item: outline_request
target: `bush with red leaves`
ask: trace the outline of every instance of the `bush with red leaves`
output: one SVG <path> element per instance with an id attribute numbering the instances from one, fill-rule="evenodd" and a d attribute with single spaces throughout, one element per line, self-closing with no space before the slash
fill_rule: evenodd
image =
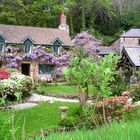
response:
<path id="1" fill-rule="evenodd" d="M 103 117 L 105 117 L 104 119 L 108 122 L 109 122 L 108 118 L 110 119 L 111 117 L 112 121 L 114 119 L 118 119 L 118 120 L 122 119 L 124 111 L 126 111 L 132 109 L 134 107 L 133 104 L 128 102 L 129 97 L 127 96 L 119 96 L 117 97 L 111 97 L 107 98 L 102 101 L 100 101 L 94 104 L 95 109 L 96 107 L 95 111 L 96 113 L 101 115 L 103 119 Z"/>
<path id="2" fill-rule="evenodd" d="M 4 68 L 0 68 L 0 80 L 6 79 L 9 78 L 10 74 L 5 70 L 7 70 L 6 67 L 2 67 Z"/>

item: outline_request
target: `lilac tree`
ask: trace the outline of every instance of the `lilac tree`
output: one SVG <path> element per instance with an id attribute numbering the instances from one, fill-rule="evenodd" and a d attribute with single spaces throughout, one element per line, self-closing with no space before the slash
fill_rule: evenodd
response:
<path id="1" fill-rule="evenodd" d="M 82 32 L 78 34 L 75 37 L 72 41 L 75 49 L 79 48 L 79 47 L 84 49 L 85 54 L 89 57 L 94 58 L 92 59 L 98 60 L 99 58 L 97 54 L 99 47 L 100 46 L 102 45 L 102 42 L 99 40 L 94 37 L 96 36 L 93 36 L 86 31 L 85 31 L 83 32 Z"/>

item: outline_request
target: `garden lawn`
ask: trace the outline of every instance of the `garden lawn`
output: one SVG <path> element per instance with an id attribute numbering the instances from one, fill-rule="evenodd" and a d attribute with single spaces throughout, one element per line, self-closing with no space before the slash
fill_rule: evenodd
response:
<path id="1" fill-rule="evenodd" d="M 24 123 L 25 125 L 25 132 L 27 136 L 32 136 L 37 135 L 40 131 L 41 129 L 45 130 L 49 128 L 54 128 L 58 127 L 61 115 L 60 116 L 60 111 L 58 108 L 63 105 L 65 105 L 69 107 L 68 114 L 71 114 L 77 107 L 78 109 L 79 104 L 73 103 L 64 103 L 56 102 L 52 104 L 45 102 L 44 103 L 40 103 L 38 106 L 28 109 L 18 111 L 14 111 L 14 116 L 15 120 L 14 125 L 16 126 L 17 130 L 17 139 L 20 140 L 21 138 L 21 136 L 24 131 Z M 11 140 L 10 139 L 9 129 L 11 132 L 11 128 L 8 123 L 9 121 L 9 117 L 11 117 L 13 113 L 13 111 L 2 111 L 0 116 L 2 116 L 0 120 L 0 123 L 3 125 L 0 125 L 0 140 Z M 8 137 L 8 139 L 6 139 L 7 137 Z M 24 122 L 25 119 L 25 124 Z M 23 132 L 22 130 L 23 127 Z M 4 122 L 6 123 L 3 123 Z"/>
<path id="2" fill-rule="evenodd" d="M 81 130 L 82 131 L 78 130 L 73 132 L 62 133 L 56 134 L 52 134 L 44 139 L 47 140 L 140 140 L 140 120 L 135 120 L 125 123 L 116 123 L 116 122 L 110 125 L 104 126 L 100 128 L 93 130 L 87 130 L 89 131 Z"/>
<path id="3" fill-rule="evenodd" d="M 72 85 L 41 85 L 41 91 L 45 93 L 60 94 L 72 94 L 76 95 L 77 94 L 77 90 L 76 86 Z M 97 92 L 96 88 L 90 85 L 89 88 L 89 92 L 91 95 L 95 95 Z"/>

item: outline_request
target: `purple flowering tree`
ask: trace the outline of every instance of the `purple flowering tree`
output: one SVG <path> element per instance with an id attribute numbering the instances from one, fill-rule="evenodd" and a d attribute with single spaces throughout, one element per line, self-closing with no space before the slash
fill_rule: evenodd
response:
<path id="1" fill-rule="evenodd" d="M 90 34 L 86 31 L 85 31 L 83 32 L 82 32 L 78 34 L 77 35 L 72 41 L 75 49 L 79 48 L 79 47 L 84 49 L 85 54 L 89 57 L 93 58 L 93 59 L 97 60 L 99 59 L 99 55 L 98 57 L 97 53 L 100 45 L 101 47 L 102 43 L 100 40 L 99 40 L 95 38 L 96 37 Z"/>

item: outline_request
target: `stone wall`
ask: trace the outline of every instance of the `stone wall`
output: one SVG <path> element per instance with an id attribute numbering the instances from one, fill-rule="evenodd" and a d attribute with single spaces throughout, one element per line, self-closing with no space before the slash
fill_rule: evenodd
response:
<path id="1" fill-rule="evenodd" d="M 116 48 L 121 50 L 119 51 L 121 52 L 123 46 L 133 46 L 131 47 L 136 46 L 140 46 L 139 42 L 140 38 L 126 38 L 122 37 L 116 40 L 116 41 L 111 44 L 111 46 Z"/>
<path id="2" fill-rule="evenodd" d="M 140 46 L 139 42 L 140 38 L 124 38 L 123 45 L 126 46 L 124 45 L 131 46 Z"/>

